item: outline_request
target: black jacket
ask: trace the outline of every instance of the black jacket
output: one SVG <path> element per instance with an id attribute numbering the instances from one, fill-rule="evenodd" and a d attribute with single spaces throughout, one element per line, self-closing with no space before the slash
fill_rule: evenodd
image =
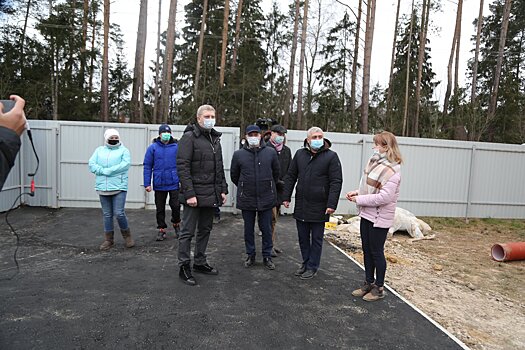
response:
<path id="1" fill-rule="evenodd" d="M 0 127 L 0 190 L 1 190 L 8 175 L 10 171 L 13 166 L 21 145 L 21 141 L 19 136 L 12 130 L 5 127 Z"/>
<path id="2" fill-rule="evenodd" d="M 250 148 L 246 143 L 242 149 L 235 151 L 232 159 L 230 171 L 232 182 L 238 187 L 237 196 L 237 208 L 243 210 L 254 210 L 261 211 L 271 209 L 277 205 L 277 198 L 276 185 L 279 175 L 279 164 L 277 154 L 274 149 L 267 147 L 263 144 L 259 148 Z"/>
<path id="3" fill-rule="evenodd" d="M 328 207 L 336 210 L 342 186 L 342 168 L 337 153 L 330 150 L 331 144 L 329 140 L 325 139 L 324 146 L 316 153 L 312 153 L 306 140 L 304 147 L 296 152 L 285 180 L 284 197 L 285 201 L 290 201 L 294 187 L 297 182 L 295 201 L 294 218 L 306 222 L 323 222 L 328 221 L 329 217 L 325 212 Z"/>
<path id="4" fill-rule="evenodd" d="M 281 152 L 277 152 L 280 168 L 279 179 L 277 185 L 278 203 L 281 204 L 284 200 L 283 194 L 284 188 L 284 180 L 288 172 L 292 160 L 291 149 L 284 144 Z M 275 149 L 274 145 L 269 140 L 266 145 L 267 146 Z"/>
<path id="5" fill-rule="evenodd" d="M 179 146 L 177 154 L 177 169 L 181 185 L 181 193 L 186 200 L 192 197 L 197 197 L 198 207 L 217 207 L 222 205 L 221 193 L 228 193 L 227 183 L 225 178 L 220 137 L 222 134 L 213 129 L 209 131 L 202 128 L 197 124 L 190 124 L 186 128 L 182 137 L 179 141 Z"/>

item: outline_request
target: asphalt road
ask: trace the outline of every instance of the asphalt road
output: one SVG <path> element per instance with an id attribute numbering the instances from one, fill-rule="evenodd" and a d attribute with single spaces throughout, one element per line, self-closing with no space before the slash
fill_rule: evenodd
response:
<path id="1" fill-rule="evenodd" d="M 218 277 L 195 274 L 198 284 L 194 288 L 179 281 L 176 252 L 178 242 L 172 238 L 156 243 L 155 214 L 154 210 L 127 210 L 131 229 L 137 244 L 135 248 L 125 249 L 120 235 L 116 241 L 116 247 L 108 252 L 98 252 L 102 237 L 102 219 L 100 209 L 65 209 L 21 208 L 10 214 L 9 218 L 21 237 L 18 255 L 21 270 L 13 279 L 6 279 L 16 271 L 12 257 L 16 242 L 5 224 L 5 213 L 0 215 L 0 349 L 315 349 L 326 348 L 361 349 L 461 349 L 459 345 L 391 292 L 382 300 L 370 304 L 349 294 L 364 279 L 362 270 L 344 255 L 325 242 L 320 271 L 314 279 L 303 281 L 293 275 L 301 261 L 294 219 L 281 216 L 278 227 L 283 254 L 274 259 L 276 270 L 268 271 L 262 264 L 260 237 L 256 240 L 258 249 L 257 264 L 248 270 L 244 266 L 243 226 L 241 216 L 223 215 L 222 222 L 214 226 L 208 248 L 208 262 L 220 270 Z"/>

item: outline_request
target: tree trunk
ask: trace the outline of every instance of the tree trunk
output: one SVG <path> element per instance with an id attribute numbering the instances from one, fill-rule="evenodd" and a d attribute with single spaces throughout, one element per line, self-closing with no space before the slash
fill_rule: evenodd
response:
<path id="1" fill-rule="evenodd" d="M 416 110 L 413 121 L 412 125 L 411 136 L 415 137 L 419 137 L 419 118 L 421 103 L 421 84 L 423 72 L 423 64 L 425 53 L 426 45 L 426 41 L 429 19 L 428 20 L 431 5 L 429 0 L 423 0 L 420 34 L 419 36 L 420 40 L 418 54 L 418 66 L 416 88 L 415 96 Z"/>
<path id="2" fill-rule="evenodd" d="M 156 59 L 155 72 L 155 77 L 154 100 L 154 108 L 152 121 L 153 125 L 157 123 L 158 113 L 160 101 L 159 100 L 159 86 L 160 56 L 161 27 L 160 22 L 161 24 L 162 4 L 162 0 L 159 0 L 158 16 L 157 37 Z"/>
<path id="3" fill-rule="evenodd" d="M 306 35 L 307 28 L 308 22 L 308 0 L 305 0 L 303 4 L 304 8 L 301 39 L 301 49 L 300 53 L 299 74 L 298 90 L 297 109 L 297 114 L 296 129 L 300 130 L 304 128 L 302 116 L 302 107 L 303 87 L 304 65 L 305 57 Z"/>
<path id="4" fill-rule="evenodd" d="M 93 88 L 94 68 L 95 49 L 96 35 L 96 31 L 97 25 L 96 27 L 97 8 L 96 1 L 92 1 L 92 35 L 91 42 L 90 73 L 89 78 L 88 93 L 89 99 L 91 102 L 93 94 Z"/>
<path id="5" fill-rule="evenodd" d="M 463 0 L 458 0 L 458 18 L 459 16 L 458 23 L 458 33 L 456 45 L 455 67 L 454 82 L 454 95 L 456 95 L 457 96 L 459 88 L 459 57 L 460 53 L 461 35 L 462 10 Z"/>
<path id="6" fill-rule="evenodd" d="M 391 63 L 389 76 L 389 80 L 387 96 L 387 115 L 390 120 L 390 127 L 393 128 L 392 104 L 393 92 L 393 80 L 394 64 L 396 48 L 396 44 L 398 33 L 399 16 L 401 0 L 398 0 L 396 14 L 394 33 L 391 56 Z"/>
<path id="7" fill-rule="evenodd" d="M 369 100 L 370 78 L 370 70 L 372 49 L 374 33 L 374 28 L 376 4 L 376 0 L 369 0 L 367 8 L 367 16 L 365 38 L 365 49 L 363 69 L 362 105 L 361 103 L 362 112 L 360 132 L 364 134 L 368 133 L 368 122 Z"/>
<path id="8" fill-rule="evenodd" d="M 144 87 L 144 70 L 145 52 L 147 32 L 148 0 L 141 0 L 140 5 L 140 9 L 136 43 L 135 60 L 133 83 L 131 103 L 132 107 L 132 121 L 136 122 L 143 123 L 143 99 L 142 99 Z"/>
<path id="9" fill-rule="evenodd" d="M 109 46 L 109 30 L 110 22 L 109 24 L 110 12 L 110 0 L 104 0 L 104 30 L 103 53 L 102 71 L 101 94 L 101 115 L 104 122 L 109 122 Z"/>
<path id="10" fill-rule="evenodd" d="M 166 49 L 162 73 L 163 75 L 161 93 L 161 104 L 160 113 L 163 123 L 167 123 L 170 104 L 170 99 L 172 74 L 174 55 L 175 31 L 177 0 L 170 0 L 170 6 L 168 24 L 166 44 Z"/>
<path id="11" fill-rule="evenodd" d="M 24 62 L 24 45 L 26 34 L 28 20 L 31 4 L 31 0 L 28 0 L 26 10 L 23 29 L 22 32 L 20 43 L 19 55 L 20 59 L 20 68 L 21 76 L 23 76 Z"/>
<path id="12" fill-rule="evenodd" d="M 356 109 L 356 95 L 357 73 L 357 65 L 359 54 L 359 42 L 360 38 L 361 22 L 362 6 L 363 0 L 359 0 L 358 10 L 356 31 L 355 36 L 354 46 L 352 67 L 351 88 L 350 109 L 351 107 L 350 115 L 351 123 L 350 128 L 353 133 L 354 130 L 353 128 L 354 122 L 357 127 Z M 357 130 L 356 126 L 355 130 Z"/>
<path id="13" fill-rule="evenodd" d="M 202 57 L 203 46 L 204 42 L 204 33 L 206 26 L 206 22 L 207 10 L 208 0 L 203 0 L 203 12 L 201 22 L 201 26 L 199 40 L 199 44 L 197 61 L 195 78 L 194 91 L 194 99 L 197 100 L 197 95 L 199 87 L 200 73 Z"/>
<path id="14" fill-rule="evenodd" d="M 512 0 L 506 0 L 505 3 L 503 12 L 501 32 L 500 35 L 498 53 L 496 66 L 494 75 L 493 84 L 489 106 L 487 116 L 487 121 L 486 125 L 488 126 L 492 121 L 494 119 L 497 105 L 497 98 L 500 78 L 502 65 L 503 61 L 503 53 L 505 46 L 509 20 L 511 9 Z"/>
<path id="15" fill-rule="evenodd" d="M 297 47 L 298 31 L 298 25 L 300 13 L 300 0 L 295 0 L 295 13 L 294 24 L 293 39 L 292 43 L 290 63 L 288 81 L 287 91 L 284 108 L 284 119 L 283 123 L 286 128 L 288 128 L 290 124 L 290 116 L 292 107 L 292 100 L 294 80 L 295 60 L 296 51 Z"/>
<path id="16" fill-rule="evenodd" d="M 458 1 L 458 6 L 456 18 L 455 29 L 449 60 L 447 68 L 447 79 L 448 79 L 446 92 L 445 95 L 443 109 L 443 128 L 447 129 L 450 125 L 447 125 L 446 117 L 448 113 L 449 102 L 451 94 L 453 84 L 452 77 L 452 67 L 454 59 L 454 56 L 457 44 L 459 32 L 460 16 L 461 16 L 460 9 L 460 4 Z"/>
<path id="17" fill-rule="evenodd" d="M 478 18 L 477 29 L 476 39 L 475 54 L 472 71 L 472 77 L 471 100 L 471 104 L 474 106 L 476 99 L 477 77 L 478 66 L 480 46 L 480 42 L 481 32 L 483 20 L 483 12 L 484 0 L 480 0 L 480 5 Z"/>
<path id="18" fill-rule="evenodd" d="M 230 0 L 225 0 L 224 15 L 223 22 L 222 43 L 221 56 L 220 75 L 219 84 L 219 88 L 222 89 L 224 82 L 225 74 L 226 58 L 226 54 L 228 35 L 229 10 L 229 6 Z"/>
<path id="19" fill-rule="evenodd" d="M 235 72 L 236 61 L 237 57 L 237 50 L 239 41 L 240 31 L 241 18 L 242 12 L 243 0 L 239 0 L 237 11 L 236 22 L 235 37 L 233 49 L 232 60 L 231 68 L 232 74 Z"/>
<path id="20" fill-rule="evenodd" d="M 402 135 L 407 137 L 407 129 L 408 113 L 409 91 L 410 66 L 411 58 L 411 53 L 412 37 L 414 17 L 414 0 L 412 0 L 411 13 L 411 20 L 409 30 L 409 40 L 407 52 L 406 80 L 405 89 L 405 97 L 404 112 L 402 130 Z"/>
<path id="21" fill-rule="evenodd" d="M 307 72 L 307 87 L 306 110 L 305 119 L 303 124 L 306 124 L 307 118 L 311 115 L 312 111 L 313 92 L 314 78 L 314 73 L 315 59 L 317 54 L 319 42 L 321 31 L 321 16 L 322 12 L 321 1 L 323 0 L 317 0 L 318 4 L 318 15 L 317 28 L 314 37 L 314 46 L 313 50 L 310 50 L 312 60 L 309 66 L 305 56 L 305 65 L 308 67 Z"/>
<path id="22" fill-rule="evenodd" d="M 85 75 L 86 63 L 86 58 L 87 36 L 88 23 L 89 13 L 89 0 L 84 0 L 83 3 L 82 31 L 82 41 L 80 51 L 80 62 L 79 81 L 79 85 L 82 90 L 84 86 Z"/>

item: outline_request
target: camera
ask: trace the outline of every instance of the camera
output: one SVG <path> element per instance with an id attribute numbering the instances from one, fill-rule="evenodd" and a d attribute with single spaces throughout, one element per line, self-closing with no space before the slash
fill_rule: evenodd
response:
<path id="1" fill-rule="evenodd" d="M 13 100 L 0 100 L 3 106 L 3 113 L 6 113 L 12 109 L 15 105 L 15 101 Z"/>

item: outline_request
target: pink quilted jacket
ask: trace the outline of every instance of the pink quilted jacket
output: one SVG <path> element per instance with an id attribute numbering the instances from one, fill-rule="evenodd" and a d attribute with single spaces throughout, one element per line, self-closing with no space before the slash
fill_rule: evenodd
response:
<path id="1" fill-rule="evenodd" d="M 374 227 L 385 228 L 390 228 L 393 224 L 396 206 L 399 193 L 401 178 L 400 172 L 396 172 L 377 194 L 356 195 L 356 203 L 360 209 L 358 215 L 374 223 Z"/>

